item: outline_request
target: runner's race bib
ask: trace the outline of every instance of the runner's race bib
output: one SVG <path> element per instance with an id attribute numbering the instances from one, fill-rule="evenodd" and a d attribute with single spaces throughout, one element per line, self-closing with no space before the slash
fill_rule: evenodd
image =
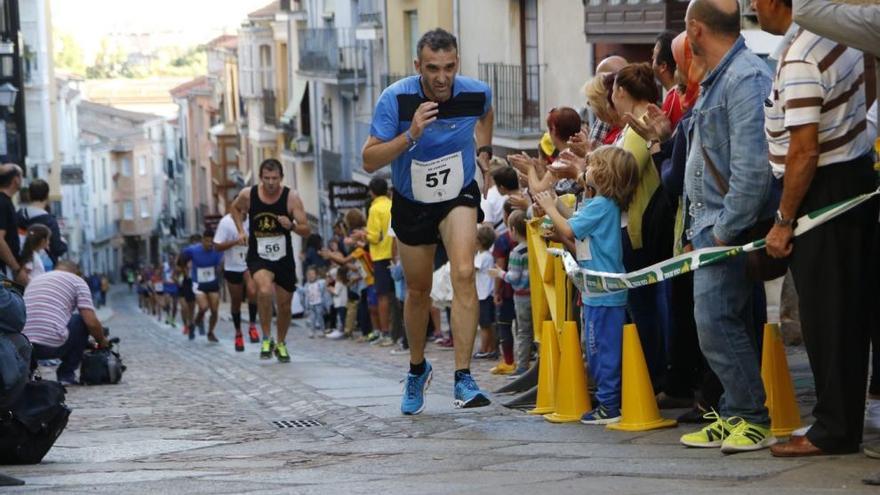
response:
<path id="1" fill-rule="evenodd" d="M 247 246 L 234 246 L 230 251 L 230 255 L 235 262 L 240 263 L 245 263 L 246 259 L 247 251 Z"/>
<path id="2" fill-rule="evenodd" d="M 209 284 L 215 281 L 216 277 L 215 271 L 215 267 L 211 267 L 197 268 L 197 282 L 200 284 Z"/>
<path id="3" fill-rule="evenodd" d="M 257 253 L 260 258 L 270 261 L 276 261 L 286 256 L 286 246 L 285 239 L 283 235 L 268 237 L 257 237 Z"/>
<path id="4" fill-rule="evenodd" d="M 164 286 L 162 282 L 156 282 L 155 281 L 154 286 L 155 291 L 160 292 L 162 292 L 164 288 Z"/>
<path id="5" fill-rule="evenodd" d="M 464 184 L 464 171 L 462 153 L 457 152 L 426 162 L 411 160 L 411 178 L 414 200 L 425 203 L 436 203 L 450 200 L 456 198 L 460 193 Z"/>

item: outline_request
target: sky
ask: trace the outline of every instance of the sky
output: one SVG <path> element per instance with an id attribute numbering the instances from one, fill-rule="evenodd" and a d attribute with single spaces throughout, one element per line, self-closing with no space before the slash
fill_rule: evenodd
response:
<path id="1" fill-rule="evenodd" d="M 102 37 L 113 32 L 154 32 L 163 31 L 177 39 L 182 46 L 190 46 L 205 42 L 223 33 L 233 34 L 249 12 L 256 10 L 270 3 L 270 0 L 51 0 L 53 28 L 72 34 L 85 52 L 87 61 L 92 59 Z"/>

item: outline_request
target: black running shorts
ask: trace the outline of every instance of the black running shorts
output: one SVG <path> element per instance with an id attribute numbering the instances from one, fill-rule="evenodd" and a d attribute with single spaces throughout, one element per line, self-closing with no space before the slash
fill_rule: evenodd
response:
<path id="1" fill-rule="evenodd" d="M 274 274 L 274 283 L 286 291 L 293 293 L 296 287 L 296 268 L 294 264 L 286 262 L 274 262 L 258 259 L 257 260 L 248 262 L 248 269 L 252 276 L 256 276 L 259 271 L 264 270 L 268 270 Z"/>
<path id="2" fill-rule="evenodd" d="M 441 203 L 428 204 L 415 202 L 398 194 L 394 195 L 392 199 L 392 228 L 397 238 L 404 244 L 413 246 L 437 244 L 441 242 L 439 230 L 439 226 L 453 208 L 460 206 L 476 208 L 477 212 L 477 223 L 482 223 L 484 215 L 480 207 L 481 193 L 475 180 L 463 189 L 458 197 Z"/>

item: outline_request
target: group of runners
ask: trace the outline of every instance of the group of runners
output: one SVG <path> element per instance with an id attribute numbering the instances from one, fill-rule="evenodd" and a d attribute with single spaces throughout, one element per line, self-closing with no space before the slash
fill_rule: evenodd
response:
<path id="1" fill-rule="evenodd" d="M 378 101 L 369 137 L 363 148 L 364 170 L 372 173 L 391 163 L 395 193 L 392 206 L 392 222 L 407 286 L 404 317 L 410 352 L 410 366 L 405 381 L 401 412 L 410 416 L 424 410 L 424 397 L 432 377 L 432 366 L 424 357 L 435 249 L 442 241 L 450 260 L 453 292 L 451 327 L 455 344 L 454 400 L 455 407 L 478 407 L 490 404 L 489 398 L 476 384 L 469 370 L 476 333 L 478 313 L 474 263 L 478 222 L 482 220 L 480 184 L 491 156 L 493 118 L 491 90 L 486 83 L 457 75 L 459 60 L 456 38 L 440 29 L 426 33 L 417 44 L 416 75 L 402 80 L 387 88 Z M 218 225 L 217 232 L 207 231 L 151 275 L 153 294 L 163 294 L 163 305 L 172 311 L 170 293 L 182 295 L 184 331 L 193 339 L 197 330 L 204 333 L 204 318 L 209 313 L 207 339 L 216 342 L 214 331 L 217 323 L 221 274 L 229 289 L 236 350 L 244 350 L 240 306 L 247 298 L 250 316 L 250 341 L 261 340 L 260 358 L 290 362 L 286 339 L 291 317 L 291 299 L 297 283 L 291 233 L 304 237 L 311 232 L 299 194 L 282 185 L 283 167 L 279 161 L 267 158 L 259 167 L 259 184 L 242 190 Z M 273 304 L 276 317 L 276 335 L 272 337 Z M 261 335 L 257 335 L 255 310 L 258 314 Z"/>

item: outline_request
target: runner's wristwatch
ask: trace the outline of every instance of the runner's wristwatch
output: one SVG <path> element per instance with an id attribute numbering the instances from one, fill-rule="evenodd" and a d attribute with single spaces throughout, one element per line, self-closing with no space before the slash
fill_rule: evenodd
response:
<path id="1" fill-rule="evenodd" d="M 775 216 L 774 220 L 774 224 L 779 226 L 786 227 L 791 227 L 794 223 L 794 219 L 785 219 L 783 215 L 780 210 L 777 210 Z"/>

